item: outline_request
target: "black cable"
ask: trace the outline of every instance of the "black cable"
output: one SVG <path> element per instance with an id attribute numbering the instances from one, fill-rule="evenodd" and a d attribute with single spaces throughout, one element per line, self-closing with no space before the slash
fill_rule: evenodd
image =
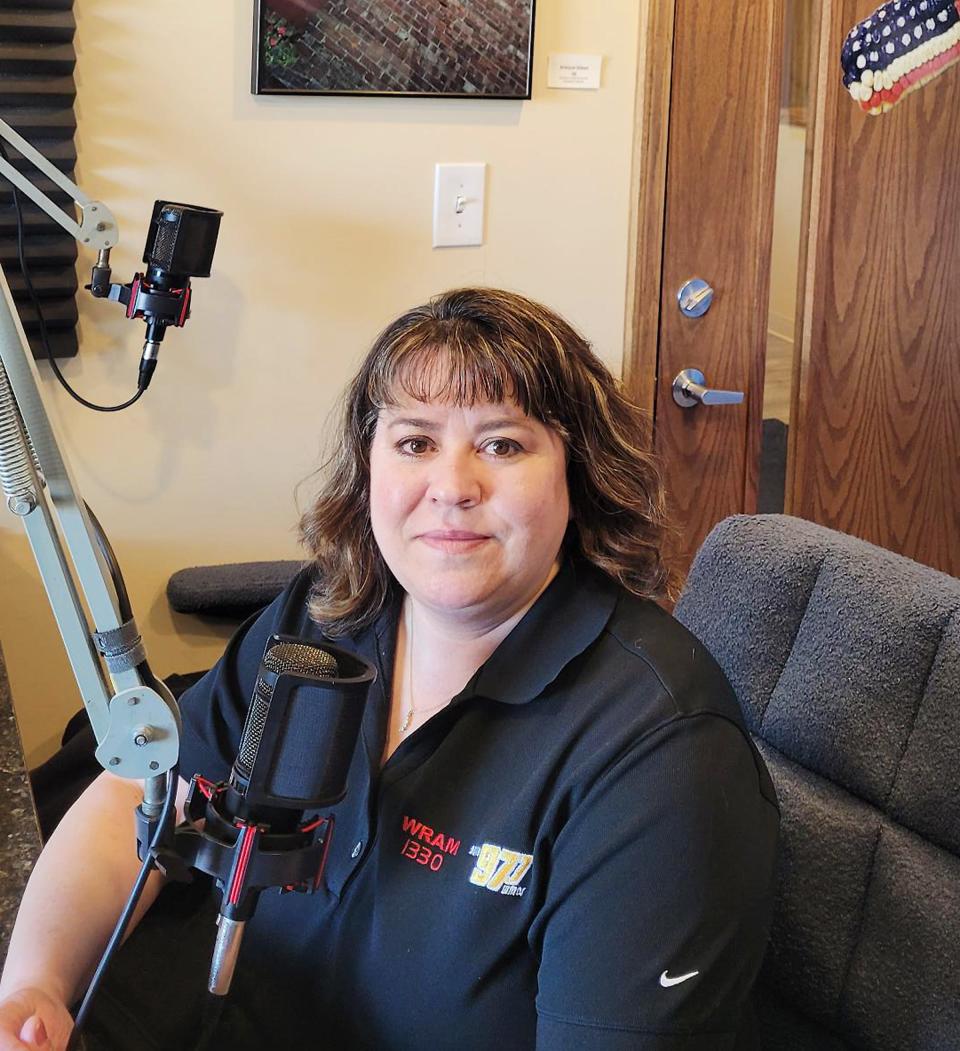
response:
<path id="1" fill-rule="evenodd" d="M 173 811 L 177 792 L 178 774 L 178 763 L 168 771 L 167 793 L 156 830 L 129 898 L 88 987 L 76 1017 L 68 1048 L 77 1048 L 80 1032 L 88 1017 L 93 1000 L 108 966 L 121 942 L 140 898 L 151 870 L 155 865 L 154 850 L 158 845 Z"/>
<path id="2" fill-rule="evenodd" d="M 194 1051 L 207 1051 L 212 1046 L 211 1042 L 215 1034 L 224 1010 L 226 996 L 208 993 L 203 1005 L 200 1023 L 201 1034 L 198 1041 L 194 1047 Z"/>
<path id="3" fill-rule="evenodd" d="M 25 286 L 38 318 L 41 341 L 50 366 L 59 382 L 72 398 L 86 407 L 96 411 L 111 412 L 123 410 L 137 401 L 147 388 L 139 387 L 136 393 L 125 402 L 112 406 L 102 406 L 87 400 L 72 388 L 58 365 L 49 342 L 49 338 L 39 299 L 34 288 L 25 255 L 23 214 L 18 189 L 10 182 L 17 222 L 18 259 Z M 0 155 L 10 164 L 5 143 L 0 139 Z"/>
<path id="4" fill-rule="evenodd" d="M 84 506 L 94 530 L 94 535 L 98 548 L 108 567 L 118 603 L 121 624 L 133 619 L 133 611 L 120 567 L 110 542 L 95 514 L 88 504 L 84 500 Z"/>
<path id="5" fill-rule="evenodd" d="M 121 624 L 134 620 L 134 614 L 120 566 L 108 537 L 90 506 L 84 500 L 84 505 L 94 531 L 94 536 L 99 550 L 108 568 L 117 599 Z M 143 683 L 163 698 L 166 688 L 152 671 L 146 658 L 135 667 Z"/>

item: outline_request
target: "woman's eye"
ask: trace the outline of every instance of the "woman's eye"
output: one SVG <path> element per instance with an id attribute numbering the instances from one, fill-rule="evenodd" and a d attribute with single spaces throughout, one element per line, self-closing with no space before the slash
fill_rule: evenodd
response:
<path id="1" fill-rule="evenodd" d="M 418 456 L 422 455 L 428 451 L 430 447 L 430 443 L 428 439 L 424 437 L 409 437 L 397 443 L 398 450 L 405 455 Z"/>
<path id="2" fill-rule="evenodd" d="M 518 443 L 512 440 L 504 438 L 494 438 L 485 443 L 483 447 L 485 451 L 497 458 L 506 458 L 520 451 L 521 447 Z"/>

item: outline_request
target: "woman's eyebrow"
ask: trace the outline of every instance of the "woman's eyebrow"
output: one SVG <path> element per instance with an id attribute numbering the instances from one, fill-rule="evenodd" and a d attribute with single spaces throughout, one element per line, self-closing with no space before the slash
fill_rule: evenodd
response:
<path id="1" fill-rule="evenodd" d="M 443 425 L 437 421 L 425 418 L 404 416 L 385 419 L 385 423 L 387 427 L 397 427 L 412 428 L 420 430 L 435 430 Z"/>
<path id="2" fill-rule="evenodd" d="M 482 420 L 478 426 L 478 429 L 483 431 L 513 427 L 528 428 L 530 424 L 529 418 L 525 416 L 518 417 L 501 417 L 489 420 Z"/>
<path id="3" fill-rule="evenodd" d="M 399 417 L 389 418 L 385 421 L 387 427 L 409 427 L 426 430 L 435 429 L 442 426 L 440 422 L 426 418 L 403 416 Z M 525 416 L 515 417 L 509 416 L 480 421 L 477 426 L 478 430 L 483 431 L 499 429 L 510 427 L 529 427 L 529 418 Z"/>

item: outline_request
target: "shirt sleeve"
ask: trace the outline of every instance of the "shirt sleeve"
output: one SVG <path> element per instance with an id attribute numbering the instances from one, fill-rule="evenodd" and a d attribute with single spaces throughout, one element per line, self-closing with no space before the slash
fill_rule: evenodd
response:
<path id="1" fill-rule="evenodd" d="M 734 1047 L 742 1015 L 765 950 L 771 915 L 778 811 L 760 790 L 760 760 L 744 732 L 730 720 L 712 713 L 679 717 L 644 738 L 581 794 L 553 845 L 547 901 L 531 933 L 539 943 L 537 1050 L 542 1051 L 726 1051 Z"/>
<path id="2" fill-rule="evenodd" d="M 302 635 L 319 633 L 309 620 L 306 604 L 312 578 L 309 569 L 302 570 L 270 605 L 244 622 L 229 642 L 222 657 L 200 680 L 183 693 L 180 699 L 182 730 L 180 749 L 180 775 L 187 781 L 196 773 L 215 781 L 226 780 L 236 756 L 247 711 L 265 649 L 272 634 Z"/>

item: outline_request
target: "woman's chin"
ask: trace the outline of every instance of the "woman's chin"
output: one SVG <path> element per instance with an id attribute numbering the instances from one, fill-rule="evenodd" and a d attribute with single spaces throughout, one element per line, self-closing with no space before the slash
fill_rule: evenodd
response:
<path id="1" fill-rule="evenodd" d="M 489 593 L 485 591 L 458 588 L 456 589 L 432 588 L 424 592 L 412 594 L 414 600 L 430 608 L 435 613 L 448 616 L 452 619 L 459 620 L 474 614 L 480 614 L 496 603 L 491 603 Z"/>
<path id="2" fill-rule="evenodd" d="M 460 573 L 445 574 L 437 573 L 420 583 L 407 588 L 408 593 L 415 602 L 428 608 L 437 614 L 456 620 L 477 616 L 486 619 L 491 611 L 503 604 L 504 587 L 489 579 L 469 579 Z"/>

